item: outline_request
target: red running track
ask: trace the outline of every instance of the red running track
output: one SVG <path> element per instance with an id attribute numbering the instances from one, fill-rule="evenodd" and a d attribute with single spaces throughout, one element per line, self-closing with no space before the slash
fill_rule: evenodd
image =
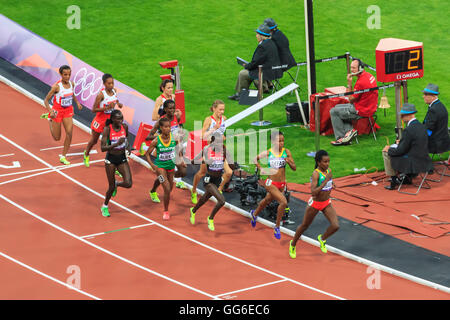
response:
<path id="1" fill-rule="evenodd" d="M 0 273 L 0 299 L 248 299 L 252 300 L 281 299 L 450 299 L 448 294 L 383 272 L 379 274 L 380 288 L 369 289 L 368 283 L 372 275 L 366 266 L 332 253 L 324 254 L 315 246 L 299 241 L 296 260 L 288 256 L 289 236 L 283 234 L 281 240 L 275 240 L 272 229 L 259 224 L 252 230 L 248 218 L 223 207 L 215 219 L 216 231 L 212 232 L 207 228 L 206 217 L 215 203 L 209 201 L 198 213 L 195 227 L 189 223 L 190 196 L 187 190 L 174 189 L 170 207 L 171 217 L 169 221 L 162 221 L 162 204 L 154 204 L 147 195 L 155 177 L 149 170 L 130 160 L 134 186 L 130 189 L 120 189 L 110 205 L 111 218 L 102 217 L 100 210 L 107 184 L 102 160 L 104 156 L 97 145 L 97 154 L 91 154 L 91 168 L 82 167 L 82 155 L 68 157 L 73 166 L 60 169 L 58 157 L 63 142 L 52 141 L 47 122 L 38 118 L 43 111 L 42 106 L 0 82 L 1 105 L 5 120 L 0 130 L 0 164 L 11 166 L 14 160 L 20 162 L 20 168 L 0 168 L 0 267 L 8 272 Z M 74 126 L 71 153 L 82 153 L 90 135 Z M 68 282 L 77 285 L 77 290 L 66 288 Z"/>

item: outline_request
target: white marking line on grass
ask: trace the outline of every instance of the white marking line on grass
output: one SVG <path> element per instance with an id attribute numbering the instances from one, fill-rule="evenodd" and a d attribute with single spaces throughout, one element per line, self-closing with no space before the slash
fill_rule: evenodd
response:
<path id="1" fill-rule="evenodd" d="M 116 258 L 154 275 L 174 283 L 191 290 L 209 297 L 213 299 L 217 299 L 215 296 L 185 284 L 162 274 L 150 269 L 140 265 L 134 262 L 116 254 L 106 249 L 84 239 L 47 220 L 16 203 L 1 194 L 0 193 L 0 198 L 28 214 L 41 221 L 62 232 L 90 246 Z"/>
<path id="2" fill-rule="evenodd" d="M 231 259 L 242 263 L 246 265 L 267 273 L 279 278 L 281 278 L 309 289 L 323 294 L 332 297 L 336 299 L 345 300 L 344 298 L 335 295 L 310 286 L 305 284 L 286 277 L 269 270 L 263 268 L 241 259 L 226 253 L 189 237 L 183 234 L 169 228 L 150 219 L 110 199 L 110 202 L 123 209 L 149 222 L 151 222 L 158 226 L 183 238 L 215 252 L 225 256 Z M 51 165 L 29 151 L 12 141 L 1 134 L 0 133 L 0 137 L 22 151 L 28 154 L 37 160 L 50 168 L 54 169 Z M 71 181 L 101 198 L 104 199 L 104 195 L 101 194 L 92 189 L 75 179 L 60 171 L 56 169 L 54 170 Z"/>
<path id="3" fill-rule="evenodd" d="M 120 231 L 130 230 L 139 228 L 147 226 L 154 225 L 154 223 L 147 223 L 149 224 L 145 224 L 129 227 L 121 228 L 109 231 L 92 234 L 84 236 L 79 237 L 82 238 L 90 239 L 100 235 L 104 235 L 109 234 Z"/>
<path id="4" fill-rule="evenodd" d="M 18 178 L 5 181 L 0 183 L 0 186 L 6 184 L 22 180 L 49 173 L 56 172 L 58 171 L 56 170 L 64 170 L 78 166 L 85 164 L 83 163 L 78 163 L 80 164 L 71 165 L 67 166 L 67 165 L 57 167 L 53 167 L 56 169 L 47 169 L 49 168 L 41 169 L 37 169 L 33 171 L 39 170 L 43 172 L 36 173 Z M 96 161 L 92 161 L 89 163 L 101 162 L 105 160 L 94 160 Z M 47 171 L 42 171 L 42 170 L 46 170 Z"/>
<path id="5" fill-rule="evenodd" d="M 57 149 L 61 149 L 65 146 L 55 146 L 57 147 L 52 147 L 40 149 L 40 151 L 44 151 Z M 87 144 L 89 142 L 85 142 L 83 143 L 71 144 L 70 147 L 76 146 L 83 145 Z M 92 151 L 94 151 L 93 149 Z"/>
<path id="6" fill-rule="evenodd" d="M 72 290 L 74 290 L 93 299 L 97 300 L 101 300 L 101 299 L 97 297 L 79 289 L 61 281 L 36 269 L 11 257 L 7 255 L 0 251 L 0 255 L 9 260 L 21 266 L 38 274 L 55 282 Z"/>
<path id="7" fill-rule="evenodd" d="M 14 153 L 10 153 L 12 154 L 8 154 L 0 155 L 0 157 L 5 157 L 14 155 Z"/>
<path id="8" fill-rule="evenodd" d="M 218 294 L 217 297 L 224 296 L 237 293 L 251 290 L 275 284 L 288 281 L 287 279 L 283 279 L 279 280 L 263 284 L 246 288 L 230 292 L 221 294 Z"/>

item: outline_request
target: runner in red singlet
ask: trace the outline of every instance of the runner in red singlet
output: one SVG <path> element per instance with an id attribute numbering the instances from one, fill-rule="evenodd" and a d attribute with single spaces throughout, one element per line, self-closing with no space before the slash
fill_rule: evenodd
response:
<path id="1" fill-rule="evenodd" d="M 55 141 L 59 141 L 61 138 L 61 122 L 66 133 L 62 155 L 60 157 L 60 162 L 68 166 L 70 163 L 66 158 L 72 140 L 73 124 L 72 118 L 74 113 L 73 106 L 73 100 L 77 105 L 78 109 L 81 111 L 82 107 L 76 98 L 73 91 L 74 85 L 73 81 L 70 81 L 71 73 L 71 67 L 64 65 L 60 67 L 59 72 L 61 76 L 61 80 L 57 81 L 51 88 L 44 100 L 44 104 L 48 112 L 41 115 L 41 119 L 45 119 L 49 120 L 50 131 L 52 136 Z M 49 105 L 49 101 L 53 96 L 52 107 Z"/>

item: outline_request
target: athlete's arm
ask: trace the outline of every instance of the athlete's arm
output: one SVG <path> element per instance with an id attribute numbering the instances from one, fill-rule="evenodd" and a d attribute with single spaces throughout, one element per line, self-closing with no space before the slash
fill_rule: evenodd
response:
<path id="1" fill-rule="evenodd" d="M 158 112 L 159 109 L 162 104 L 162 100 L 160 96 L 155 100 L 155 102 L 152 114 L 152 121 L 156 121 L 160 119 Z"/>
<path id="2" fill-rule="evenodd" d="M 267 150 L 260 153 L 260 154 L 255 157 L 253 161 L 256 166 L 257 167 L 260 172 L 261 170 L 261 165 L 259 164 L 259 160 L 262 158 L 267 158 L 268 156 L 268 152 Z"/>
<path id="3" fill-rule="evenodd" d="M 119 108 L 122 108 L 123 106 L 123 104 L 119 102 L 118 98 L 117 100 L 117 104 Z M 117 90 L 118 89 L 114 88 L 114 91 L 117 92 Z"/>
<path id="4" fill-rule="evenodd" d="M 151 143 L 148 149 L 145 154 L 147 161 L 150 165 L 153 170 L 153 171 L 157 172 L 157 168 L 155 164 L 152 161 L 150 155 L 156 147 L 157 143 L 157 139 L 154 139 Z"/>
<path id="5" fill-rule="evenodd" d="M 290 167 L 293 171 L 296 171 L 296 166 L 293 158 L 291 152 L 287 149 L 285 149 L 286 151 L 287 156 L 286 161 Z"/>
<path id="6" fill-rule="evenodd" d="M 47 95 L 44 99 L 44 104 L 47 110 L 54 116 L 54 110 L 52 110 L 49 104 L 49 101 L 53 95 L 59 92 L 59 86 L 56 84 L 52 86 L 50 91 L 49 91 Z"/>
<path id="7" fill-rule="evenodd" d="M 122 124 L 126 132 L 126 137 L 128 144 L 127 142 L 126 148 L 128 152 L 129 156 L 131 153 L 131 149 L 132 147 L 128 140 L 129 136 L 128 125 L 124 123 Z"/>
<path id="8" fill-rule="evenodd" d="M 156 133 L 159 128 L 159 122 L 160 121 L 156 122 L 154 126 L 149 133 L 145 140 L 154 140 L 156 137 Z"/>
<path id="9" fill-rule="evenodd" d="M 202 139 L 204 140 L 208 140 L 209 136 L 209 135 L 214 131 L 210 130 L 212 132 L 208 132 L 208 129 L 211 123 L 211 118 L 209 117 L 207 117 L 204 121 L 202 129 Z"/>
<path id="10" fill-rule="evenodd" d="M 100 103 L 104 98 L 103 93 L 101 92 L 99 92 L 95 99 L 92 109 L 92 112 L 101 112 L 105 110 L 106 109 L 100 108 Z"/>
<path id="11" fill-rule="evenodd" d="M 81 110 L 82 110 L 82 106 L 78 101 L 74 93 L 73 95 L 73 99 L 77 105 L 78 109 Z M 75 85 L 73 81 L 72 82 L 73 89 L 75 86 Z"/>

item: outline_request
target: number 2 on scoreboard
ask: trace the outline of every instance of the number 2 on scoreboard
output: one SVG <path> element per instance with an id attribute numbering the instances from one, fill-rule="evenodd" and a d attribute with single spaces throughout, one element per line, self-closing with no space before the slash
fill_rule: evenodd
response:
<path id="1" fill-rule="evenodd" d="M 414 50 L 410 51 L 410 57 L 414 54 L 416 54 L 416 56 L 409 59 L 408 62 L 408 70 L 416 69 L 419 68 L 419 65 L 411 66 L 411 63 L 415 61 L 418 61 L 420 57 L 420 50 Z"/>

